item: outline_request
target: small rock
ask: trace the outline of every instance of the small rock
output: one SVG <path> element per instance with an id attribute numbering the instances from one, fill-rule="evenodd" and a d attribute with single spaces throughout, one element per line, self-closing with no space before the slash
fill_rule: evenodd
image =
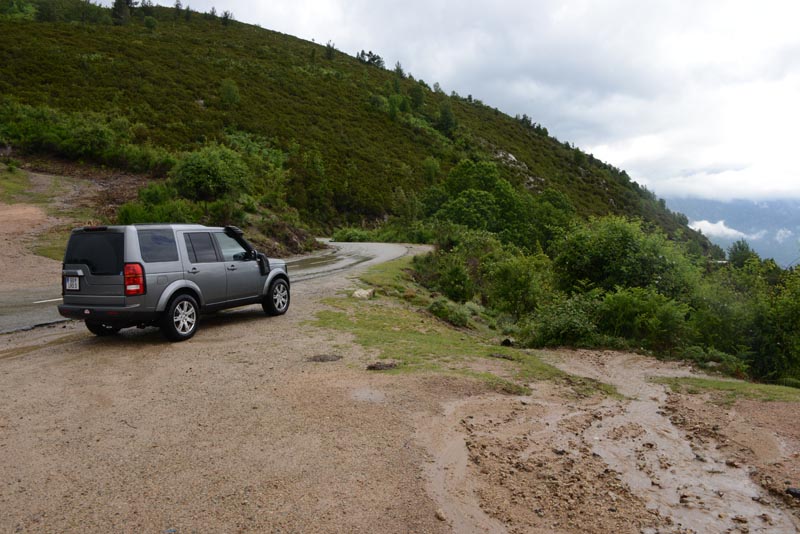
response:
<path id="1" fill-rule="evenodd" d="M 375 362 L 367 366 L 367 370 L 380 371 L 384 370 L 388 370 L 397 368 L 398 364 L 395 362 Z"/>
<path id="2" fill-rule="evenodd" d="M 514 359 L 512 356 L 504 354 L 496 353 L 491 353 L 489 356 L 493 358 L 502 359 L 513 361 Z"/>
<path id="3" fill-rule="evenodd" d="M 786 489 L 786 493 L 791 496 L 797 499 L 800 499 L 800 488 L 793 488 L 791 487 Z"/>
<path id="4" fill-rule="evenodd" d="M 342 356 L 338 355 L 328 354 L 320 354 L 310 357 L 309 357 L 307 361 L 312 362 L 331 362 L 341 360 Z"/>
<path id="5" fill-rule="evenodd" d="M 437 509 L 435 513 L 435 517 L 440 521 L 446 521 L 446 517 L 441 509 Z"/>
<path id="6" fill-rule="evenodd" d="M 744 516 L 738 515 L 734 517 L 733 516 L 733 521 L 737 523 L 744 524 L 748 523 L 748 520 Z"/>
<path id="7" fill-rule="evenodd" d="M 365 300 L 369 300 L 375 297 L 375 289 L 358 289 L 353 292 L 352 297 L 358 299 Z"/>
<path id="8" fill-rule="evenodd" d="M 508 347 L 512 347 L 514 344 L 514 340 L 511 338 L 506 338 L 501 342 L 501 346 Z"/>

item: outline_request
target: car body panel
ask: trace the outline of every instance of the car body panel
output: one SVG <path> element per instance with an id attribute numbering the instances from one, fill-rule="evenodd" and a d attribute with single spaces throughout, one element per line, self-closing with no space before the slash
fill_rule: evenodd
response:
<path id="1" fill-rule="evenodd" d="M 62 315 L 121 327 L 137 325 L 156 324 L 175 295 L 188 292 L 192 294 L 203 312 L 261 302 L 268 292 L 272 281 L 279 276 L 290 282 L 285 261 L 267 258 L 257 253 L 243 237 L 241 230 L 188 224 L 158 224 L 78 228 L 71 234 L 62 269 L 62 285 L 63 303 L 57 307 Z M 145 292 L 141 295 L 126 296 L 123 266 L 132 263 L 138 264 L 143 268 Z M 78 278 L 78 289 L 68 289 L 68 276 L 72 286 Z"/>

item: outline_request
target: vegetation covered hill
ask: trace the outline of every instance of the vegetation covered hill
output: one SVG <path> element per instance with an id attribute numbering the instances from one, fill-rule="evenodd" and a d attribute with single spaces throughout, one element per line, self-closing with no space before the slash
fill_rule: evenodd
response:
<path id="1" fill-rule="evenodd" d="M 0 141 L 24 150 L 37 151 L 165 175 L 185 151 L 196 151 L 215 142 L 232 148 L 231 136 L 246 136 L 255 149 L 275 151 L 268 159 L 273 171 L 281 172 L 263 187 L 278 192 L 270 203 L 296 209 L 302 220 L 321 231 L 346 223 L 370 222 L 406 211 L 409 199 L 421 201 L 429 188 L 441 183 L 451 168 L 464 158 L 495 162 L 501 176 L 518 189 L 539 193 L 550 188 L 563 194 L 582 216 L 612 214 L 640 217 L 707 250 L 709 242 L 686 227 L 684 217 L 672 213 L 649 192 L 630 180 L 625 173 L 549 136 L 546 129 L 525 116 L 514 119 L 470 96 L 449 95 L 402 71 L 402 66 L 388 71 L 377 53 L 346 55 L 330 43 L 324 46 L 235 21 L 230 13 L 208 14 L 148 4 L 128 9 L 122 1 L 113 10 L 76 0 L 38 1 L 4 0 L 0 6 Z"/>

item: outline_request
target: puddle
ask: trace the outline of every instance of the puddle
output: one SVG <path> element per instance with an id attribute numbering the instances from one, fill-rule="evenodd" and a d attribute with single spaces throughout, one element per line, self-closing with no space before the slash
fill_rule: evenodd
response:
<path id="1" fill-rule="evenodd" d="M 583 432 L 583 438 L 610 467 L 621 474 L 624 482 L 639 496 L 647 501 L 648 508 L 657 510 L 662 516 L 671 518 L 676 526 L 710 534 L 734 532 L 765 533 L 798 532 L 790 517 L 766 502 L 766 492 L 750 479 L 747 466 L 729 465 L 712 442 L 705 444 L 689 440 L 683 430 L 675 426 L 661 408 L 667 400 L 665 387 L 646 380 L 653 364 L 638 356 L 620 355 L 604 358 L 602 362 L 555 362 L 559 367 L 573 373 L 611 383 L 633 400 L 626 402 L 620 412 L 596 421 Z"/>
<path id="2" fill-rule="evenodd" d="M 425 467 L 425 472 L 428 482 L 428 492 L 434 499 L 444 520 L 452 527 L 452 531 L 461 534 L 485 533 L 498 534 L 507 533 L 506 529 L 502 523 L 486 514 L 481 508 L 476 492 L 476 483 L 468 474 L 469 452 L 466 445 L 464 434 L 460 432 L 458 422 L 463 416 L 462 412 L 470 404 L 469 400 L 444 403 L 444 414 L 439 417 L 430 417 L 424 420 L 425 424 L 417 428 L 417 439 L 433 457 Z"/>
<path id="3" fill-rule="evenodd" d="M 357 401 L 377 403 L 383 403 L 385 400 L 385 394 L 381 391 L 366 387 L 354 390 L 352 394 L 352 398 Z"/>

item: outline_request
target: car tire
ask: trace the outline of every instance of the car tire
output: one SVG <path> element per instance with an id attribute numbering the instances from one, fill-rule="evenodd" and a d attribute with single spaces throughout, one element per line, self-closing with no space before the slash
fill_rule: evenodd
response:
<path id="1" fill-rule="evenodd" d="M 278 278 L 272 282 L 267 293 L 262 302 L 262 307 L 265 313 L 270 316 L 276 316 L 284 314 L 288 310 L 290 302 L 290 291 L 288 283 L 283 278 Z"/>
<path id="2" fill-rule="evenodd" d="M 184 341 L 190 339 L 197 331 L 199 319 L 199 310 L 197 302 L 192 296 L 184 294 L 175 297 L 171 300 L 165 311 L 161 321 L 161 329 L 164 336 L 171 341 Z"/>
<path id="3" fill-rule="evenodd" d="M 114 335 L 118 333 L 121 328 L 93 321 L 85 321 L 85 325 L 90 332 L 99 337 L 106 337 Z"/>

